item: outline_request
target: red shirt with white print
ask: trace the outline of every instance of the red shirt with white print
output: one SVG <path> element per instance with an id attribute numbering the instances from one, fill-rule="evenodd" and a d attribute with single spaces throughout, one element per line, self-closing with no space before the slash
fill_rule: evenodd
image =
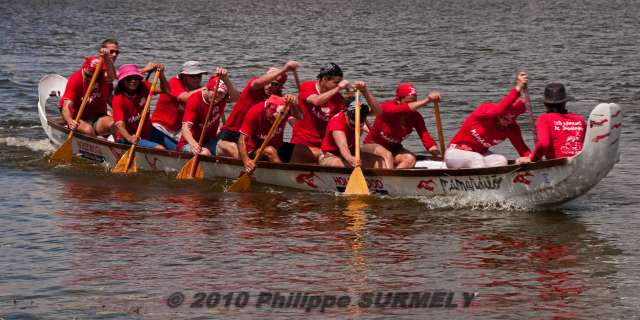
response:
<path id="1" fill-rule="evenodd" d="M 244 119 L 242 126 L 239 131 L 243 135 L 247 136 L 246 143 L 248 153 L 258 149 L 266 138 L 275 120 L 269 121 L 265 112 L 265 102 L 258 102 L 250 108 Z M 289 115 L 287 114 L 281 121 L 278 127 L 275 131 L 268 145 L 278 149 L 282 146 L 283 142 L 284 131 Z"/>
<path id="2" fill-rule="evenodd" d="M 192 94 L 187 100 L 182 123 L 191 123 L 192 125 L 190 129 L 193 137 L 197 142 L 199 141 L 206 115 L 209 107 L 209 103 L 205 101 L 204 96 L 205 92 L 201 89 Z M 207 125 L 203 144 L 217 137 L 217 134 L 221 116 L 224 112 L 227 102 L 225 98 L 213 106 L 208 124 Z M 183 147 L 188 144 L 183 134 L 177 145 L 177 150 L 181 151 Z M 215 149 L 210 151 L 214 153 Z"/>
<path id="3" fill-rule="evenodd" d="M 415 128 L 426 150 L 434 146 L 435 142 L 427 130 L 423 117 L 419 112 L 411 110 L 408 103 L 397 103 L 397 100 L 384 101 L 380 106 L 382 112 L 377 116 L 371 129 L 364 141 L 366 143 L 377 143 L 389 150 L 393 150 L 401 145 L 402 141 L 406 139 Z"/>
<path id="4" fill-rule="evenodd" d="M 113 87 L 112 83 L 108 82 L 103 75 L 99 75 L 88 98 L 87 104 L 83 112 L 81 119 L 89 121 L 94 121 L 103 116 L 107 115 L 107 104 L 110 100 Z M 82 68 L 72 74 L 69 78 L 64 93 L 59 102 L 59 108 L 62 109 L 65 100 L 69 100 L 73 102 L 73 106 L 69 109 L 74 120 L 82 103 L 82 100 L 89 85 L 90 77 L 85 84 Z"/>
<path id="5" fill-rule="evenodd" d="M 330 152 L 336 155 L 341 155 L 332 133 L 334 131 L 341 131 L 345 133 L 346 138 L 348 145 L 348 147 L 351 151 L 354 147 L 355 139 L 355 128 L 349 125 L 347 117 L 345 112 L 340 112 L 333 117 L 332 117 L 327 126 L 325 135 L 321 145 L 321 150 L 324 152 Z"/>
<path id="6" fill-rule="evenodd" d="M 161 125 L 169 131 L 176 132 L 181 129 L 181 123 L 186 105 L 178 101 L 178 96 L 184 92 L 188 92 L 182 84 L 178 76 L 175 76 L 168 81 L 169 89 L 169 93 L 162 93 L 160 94 L 154 111 L 151 118 L 152 123 Z"/>
<path id="7" fill-rule="evenodd" d="M 500 143 L 508 138 L 521 156 L 531 156 L 531 152 L 524 142 L 519 125 L 515 121 L 506 127 L 499 126 L 498 117 L 507 114 L 509 109 L 517 107 L 525 103 L 518 99 L 520 93 L 514 88 L 498 104 L 484 103 L 477 107 L 465 120 L 459 130 L 450 142 L 450 146 L 453 145 L 460 149 L 477 152 L 484 155 L 491 147 Z"/>
<path id="8" fill-rule="evenodd" d="M 535 150 L 533 154 L 532 161 L 539 161 L 544 156 L 547 160 L 552 159 L 576 156 L 582 149 L 586 131 L 586 121 L 579 115 L 571 113 L 562 114 L 558 113 L 547 113 L 538 117 L 536 125 L 537 131 L 537 141 Z"/>
<path id="9" fill-rule="evenodd" d="M 130 96 L 124 92 L 115 95 L 112 100 L 113 118 L 114 122 L 123 121 L 125 127 L 129 134 L 134 135 L 137 131 L 145 104 L 150 91 L 151 85 L 149 82 L 144 81 L 140 83 L 141 88 L 136 95 Z M 145 121 L 141 134 L 141 138 L 148 139 L 151 134 L 152 126 L 148 118 Z M 123 138 L 118 132 L 115 133 L 116 139 Z M 147 118 L 149 115 L 149 111 L 147 111 Z"/>
<path id="10" fill-rule="evenodd" d="M 325 132 L 327 124 L 332 117 L 344 109 L 345 105 L 344 99 L 341 94 L 337 93 L 330 98 L 326 103 L 320 106 L 315 106 L 306 101 L 310 95 L 321 95 L 317 88 L 317 81 L 308 81 L 301 84 L 299 99 L 299 104 L 303 113 L 303 119 L 296 122 L 293 127 L 291 143 L 304 145 L 314 147 L 320 147 L 323 143 L 323 137 L 325 137 Z"/>
<path id="11" fill-rule="evenodd" d="M 222 130 L 239 131 L 243 125 L 243 121 L 247 114 L 247 113 L 252 106 L 260 102 L 264 102 L 268 97 L 263 88 L 252 90 L 251 86 L 257 78 L 253 77 L 248 83 L 241 93 L 226 121 L 223 125 Z"/>

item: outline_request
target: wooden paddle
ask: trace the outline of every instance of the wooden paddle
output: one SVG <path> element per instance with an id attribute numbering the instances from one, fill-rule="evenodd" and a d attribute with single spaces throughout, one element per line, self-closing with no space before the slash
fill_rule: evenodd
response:
<path id="1" fill-rule="evenodd" d="M 75 133 L 76 130 L 70 130 L 67 138 L 63 144 L 53 153 L 49 159 L 49 163 L 66 163 L 71 161 L 73 150 L 73 144 L 72 140 Z M 80 108 L 79 107 L 75 120 L 77 124 L 79 122 L 81 117 L 88 102 L 90 94 L 96 82 L 99 75 L 102 71 L 103 58 L 100 58 L 93 73 L 92 77 L 83 97 L 83 99 Z"/>
<path id="2" fill-rule="evenodd" d="M 192 179 L 196 178 L 201 179 L 203 178 L 203 174 L 199 159 L 199 154 L 195 154 L 180 170 L 176 177 L 178 179 Z M 213 107 L 214 107 L 214 102 L 218 94 L 218 89 L 221 81 L 221 77 L 218 77 L 215 88 L 214 94 L 209 104 L 202 130 L 199 139 L 198 143 L 202 146 L 206 132 L 207 127 L 207 123 L 209 122 Z M 211 150 L 212 154 L 216 150 Z"/>
<path id="3" fill-rule="evenodd" d="M 522 93 L 524 100 L 525 106 L 529 113 L 530 126 L 533 137 L 534 145 L 534 147 L 537 142 L 537 137 L 536 128 L 535 124 L 533 111 L 527 86 L 522 89 Z"/>
<path id="4" fill-rule="evenodd" d="M 348 195 L 369 195 L 369 190 L 365 179 L 361 168 L 358 164 L 354 169 L 349 179 L 344 193 Z M 360 160 L 360 132 L 361 128 L 360 123 L 361 123 L 360 114 L 361 107 L 359 97 L 360 92 L 356 89 L 355 98 L 356 115 L 355 118 L 355 157 L 357 162 L 361 161 Z"/>
<path id="5" fill-rule="evenodd" d="M 134 156 L 135 154 L 135 149 L 137 145 L 137 141 L 131 145 L 129 149 L 120 159 L 112 170 L 111 172 L 116 173 L 126 173 L 130 172 L 135 173 L 137 172 L 137 167 Z M 141 135 L 147 115 L 157 83 L 159 79 L 160 71 L 156 70 L 152 83 L 151 88 L 149 93 L 144 107 L 141 116 L 135 136 L 138 139 Z"/>
<path id="6" fill-rule="evenodd" d="M 442 125 L 440 112 L 439 105 L 439 100 L 435 100 L 437 101 L 434 101 L 434 113 L 436 121 L 436 125 L 439 142 L 440 145 L 441 157 L 444 158 L 445 150 L 445 142 Z"/>
<path id="7" fill-rule="evenodd" d="M 291 103 L 290 101 L 286 101 L 285 108 L 280 114 L 279 112 L 267 135 L 260 147 L 257 151 L 253 160 L 257 166 L 257 162 L 260 158 L 264 150 L 269 143 L 272 137 L 275 133 L 282 119 L 287 112 L 288 108 Z M 245 171 L 232 185 L 225 190 L 227 192 L 244 192 L 250 189 L 251 183 L 251 172 L 247 172 Z"/>

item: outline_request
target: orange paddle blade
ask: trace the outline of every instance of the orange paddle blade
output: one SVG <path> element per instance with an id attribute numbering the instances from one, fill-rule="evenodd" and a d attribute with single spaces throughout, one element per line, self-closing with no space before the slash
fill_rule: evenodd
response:
<path id="1" fill-rule="evenodd" d="M 369 195 L 369 190 L 361 168 L 357 166 L 353 171 L 350 177 L 348 182 L 344 193 L 348 195 Z"/>
<path id="2" fill-rule="evenodd" d="M 137 172 L 137 167 L 135 164 L 134 154 L 135 150 L 135 146 L 133 144 L 130 149 L 124 154 L 121 157 L 114 167 L 111 171 L 113 173 L 124 173 L 133 172 L 133 173 Z"/>
<path id="3" fill-rule="evenodd" d="M 201 179 L 204 177 L 202 169 L 201 161 L 197 161 L 196 156 L 195 156 L 189 160 L 181 169 L 178 173 L 176 177 L 178 179 Z M 193 175 L 193 177 L 191 174 L 194 164 L 197 166 Z"/>
<path id="4" fill-rule="evenodd" d="M 49 163 L 54 164 L 71 162 L 73 152 L 72 149 L 73 148 L 72 141 L 72 135 L 70 135 L 61 146 L 51 155 L 49 159 Z"/>
<path id="5" fill-rule="evenodd" d="M 249 174 L 243 174 L 239 179 L 235 181 L 232 185 L 225 190 L 227 192 L 244 192 L 249 190 L 251 185 L 251 179 Z"/>

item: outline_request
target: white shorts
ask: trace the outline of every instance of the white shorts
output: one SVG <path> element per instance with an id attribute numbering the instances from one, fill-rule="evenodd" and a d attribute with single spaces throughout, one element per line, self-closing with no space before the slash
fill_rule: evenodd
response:
<path id="1" fill-rule="evenodd" d="M 506 166 L 508 163 L 507 159 L 503 155 L 495 154 L 482 155 L 482 154 L 476 152 L 457 149 L 453 147 L 449 147 L 445 153 L 445 162 L 448 169 L 473 168 L 478 168 L 502 166 Z"/>

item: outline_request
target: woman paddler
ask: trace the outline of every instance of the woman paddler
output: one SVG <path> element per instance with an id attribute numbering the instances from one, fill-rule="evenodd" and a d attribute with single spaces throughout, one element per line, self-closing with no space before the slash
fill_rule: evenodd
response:
<path id="1" fill-rule="evenodd" d="M 148 118 L 144 123 L 140 138 L 134 135 L 137 131 L 144 107 L 151 88 L 151 84 L 143 80 L 143 76 L 135 64 L 124 64 L 118 68 L 118 82 L 112 102 L 113 116 L 116 129 L 116 142 L 126 144 L 130 144 L 137 143 L 137 146 L 149 148 L 161 149 L 165 149 L 163 145 L 157 143 L 149 140 L 151 135 L 152 127 L 151 123 Z M 153 67 L 160 72 L 159 78 L 160 83 L 155 92 L 168 92 L 168 84 L 164 74 L 164 65 L 157 64 Z M 147 111 L 147 118 L 150 112 Z"/>
<path id="2" fill-rule="evenodd" d="M 445 160 L 447 167 L 451 169 L 464 168 L 476 168 L 500 166 L 508 165 L 507 159 L 503 155 L 493 154 L 488 150 L 508 138 L 520 155 L 516 163 L 525 163 L 530 161 L 531 152 L 523 140 L 520 128 L 516 119 L 521 113 L 525 112 L 526 108 L 522 99 L 518 99 L 523 89 L 527 86 L 528 77 L 526 72 L 519 72 L 515 86 L 498 104 L 484 103 L 478 106 L 464 121 L 461 127 L 452 139 L 445 153 Z"/>

